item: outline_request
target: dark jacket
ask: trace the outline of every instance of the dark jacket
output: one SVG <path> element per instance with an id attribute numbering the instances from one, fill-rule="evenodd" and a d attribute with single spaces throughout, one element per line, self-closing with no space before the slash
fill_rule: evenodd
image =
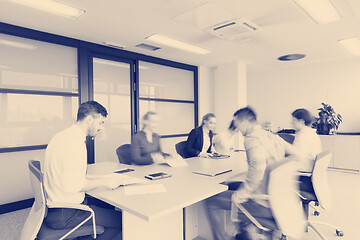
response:
<path id="1" fill-rule="evenodd" d="M 164 157 L 169 155 L 164 153 L 163 154 L 160 144 L 160 136 L 154 133 L 153 133 L 152 137 L 152 141 L 151 143 L 147 140 L 145 132 L 141 131 L 139 131 L 133 136 L 130 148 L 130 153 L 132 161 L 133 164 L 142 165 L 148 165 L 153 163 L 153 160 L 151 156 L 152 153 L 159 153 L 163 155 Z"/>
<path id="2" fill-rule="evenodd" d="M 194 157 L 198 156 L 201 151 L 202 153 L 203 143 L 203 130 L 202 126 L 201 126 L 194 129 L 189 133 L 188 138 L 186 142 L 185 150 L 186 154 L 186 157 Z M 211 153 L 212 141 L 213 137 L 213 133 L 211 130 L 209 133 L 210 142 L 210 146 L 208 150 L 207 148 L 207 152 Z"/>

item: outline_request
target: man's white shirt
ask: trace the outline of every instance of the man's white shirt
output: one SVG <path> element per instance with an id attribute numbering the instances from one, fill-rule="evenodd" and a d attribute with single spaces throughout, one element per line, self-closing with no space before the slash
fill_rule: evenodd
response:
<path id="1" fill-rule="evenodd" d="M 57 203 L 61 202 L 64 203 L 83 203 L 85 196 L 85 192 L 81 191 L 86 181 L 87 159 L 86 138 L 84 131 L 74 124 L 70 127 L 60 132 L 53 137 L 47 147 L 45 159 L 41 164 L 41 169 L 44 174 L 44 185 L 47 201 Z"/>

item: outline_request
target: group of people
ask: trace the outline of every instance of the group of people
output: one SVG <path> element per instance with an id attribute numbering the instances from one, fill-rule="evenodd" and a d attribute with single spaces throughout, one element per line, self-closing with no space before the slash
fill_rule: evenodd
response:
<path id="1" fill-rule="evenodd" d="M 232 202 L 245 204 L 246 208 L 257 209 L 256 213 L 265 216 L 271 214 L 268 203 L 263 201 L 249 201 L 250 196 L 255 193 L 264 193 L 267 183 L 265 177 L 271 166 L 284 159 L 286 154 L 295 156 L 299 164 L 299 170 L 311 172 L 315 157 L 321 150 L 320 139 L 311 128 L 312 116 L 306 109 L 298 109 L 292 113 L 294 126 L 296 133 L 294 144 L 289 144 L 277 135 L 263 129 L 258 122 L 254 111 L 247 106 L 235 112 L 227 131 L 216 135 L 214 133 L 216 118 L 214 114 L 210 113 L 204 116 L 200 126 L 194 129 L 189 134 L 185 146 L 185 157 L 207 157 L 217 151 L 230 151 L 233 147 L 232 143 L 235 136 L 240 132 L 244 137 L 244 145 L 247 157 L 248 169 L 244 182 L 227 182 L 229 190 L 208 199 L 206 204 L 215 239 L 252 239 L 246 229 L 247 223 L 235 233 L 229 233 L 224 230 L 223 223 L 223 214 L 219 214 L 220 210 L 230 210 Z M 102 105 L 94 101 L 89 101 L 81 104 L 78 111 L 76 123 L 69 128 L 58 133 L 51 140 L 46 150 L 46 157 L 41 163 L 41 169 L 44 174 L 44 185 L 46 196 L 48 202 L 76 203 L 88 204 L 95 212 L 97 224 L 105 228 L 104 234 L 98 235 L 98 239 L 121 239 L 121 211 L 92 205 L 90 199 L 84 192 L 95 188 L 104 187 L 113 188 L 117 186 L 116 180 L 111 178 L 87 179 L 86 175 L 87 163 L 86 136 L 94 137 L 102 131 L 108 112 Z M 165 158 L 170 156 L 161 150 L 160 137 L 157 133 L 159 122 L 159 116 L 154 112 L 147 112 L 143 118 L 143 129 L 133 136 L 130 149 L 130 153 L 133 164 L 144 165 L 163 163 Z M 80 210 L 61 208 L 50 208 L 44 222 L 51 228 L 60 229 L 74 227 L 88 217 L 88 213 Z M 311 188 L 311 179 L 301 178 L 301 188 Z M 92 225 L 91 220 L 85 224 Z"/>

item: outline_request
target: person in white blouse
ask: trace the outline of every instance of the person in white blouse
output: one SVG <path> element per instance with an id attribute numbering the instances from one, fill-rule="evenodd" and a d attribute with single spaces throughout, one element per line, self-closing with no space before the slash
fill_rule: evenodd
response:
<path id="1" fill-rule="evenodd" d="M 316 130 L 311 128 L 311 125 L 313 121 L 313 118 L 309 112 L 305 109 L 296 109 L 292 114 L 292 124 L 296 132 L 294 141 L 293 145 L 298 151 L 301 155 L 301 159 L 299 167 L 300 171 L 308 172 L 312 172 L 313 167 L 316 156 L 318 154 L 322 151 L 321 141 L 319 137 L 316 132 Z"/>
<path id="2" fill-rule="evenodd" d="M 299 164 L 299 171 L 311 173 L 314 167 L 315 159 L 317 154 L 321 153 L 322 149 L 321 141 L 315 130 L 310 127 L 313 121 L 313 118 L 309 112 L 305 109 L 296 109 L 292 114 L 292 125 L 296 131 L 295 138 L 293 145 L 299 154 L 300 159 Z M 311 177 L 307 176 L 300 176 L 299 178 L 301 191 L 313 192 Z"/>
<path id="3" fill-rule="evenodd" d="M 108 111 L 100 104 L 94 101 L 90 101 L 81 104 L 77 114 L 77 122 L 70 127 L 58 133 L 52 138 L 47 147 L 45 159 L 41 163 L 41 169 L 44 174 L 44 186 L 47 202 L 77 204 L 87 204 L 88 200 L 84 192 L 100 187 L 116 188 L 120 183 L 119 180 L 108 178 L 86 179 L 87 163 L 87 152 L 85 140 L 87 136 L 94 137 L 103 130 Z M 90 205 L 95 214 L 97 225 L 103 226 L 105 230 L 103 234 L 99 235 L 97 239 L 101 240 L 106 239 L 113 240 L 122 238 L 122 216 L 121 212 L 92 205 Z M 89 216 L 89 212 L 70 208 L 49 208 L 45 220 L 47 226 L 54 229 L 58 229 L 73 228 L 83 221 Z M 92 225 L 92 219 L 84 224 L 87 225 Z"/>

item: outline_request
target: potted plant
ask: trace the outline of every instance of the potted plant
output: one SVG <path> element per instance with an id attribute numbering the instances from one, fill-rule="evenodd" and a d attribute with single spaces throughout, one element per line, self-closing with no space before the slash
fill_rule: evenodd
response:
<path id="1" fill-rule="evenodd" d="M 334 111 L 333 107 L 328 104 L 324 103 L 322 103 L 322 107 L 318 109 L 318 114 L 319 116 L 313 124 L 313 128 L 317 128 L 317 133 L 323 135 L 328 135 L 331 129 L 333 129 L 337 130 L 339 125 L 342 121 L 342 116 Z"/>

